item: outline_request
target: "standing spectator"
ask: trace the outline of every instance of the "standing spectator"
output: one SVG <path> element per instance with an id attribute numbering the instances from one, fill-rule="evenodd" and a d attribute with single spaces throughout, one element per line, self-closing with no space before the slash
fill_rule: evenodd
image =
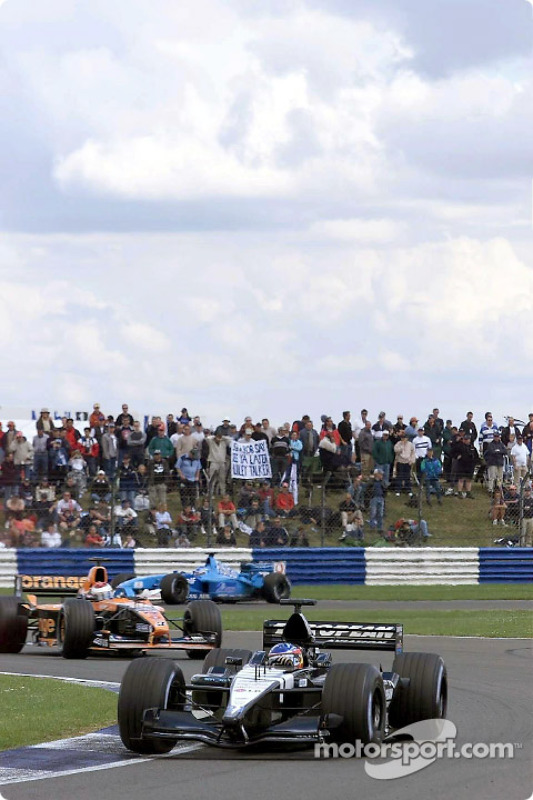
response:
<path id="1" fill-rule="evenodd" d="M 503 494 L 502 490 L 498 485 L 494 489 L 493 495 L 491 500 L 490 515 L 493 526 L 497 526 L 499 524 L 506 527 L 507 525 L 504 519 L 506 508 L 506 504 L 503 498 Z"/>
<path id="2" fill-rule="evenodd" d="M 301 471 L 302 479 L 306 481 L 311 480 L 315 470 L 316 460 L 315 455 L 319 445 L 319 437 L 318 432 L 314 429 L 312 420 L 307 420 L 302 430 L 299 435 L 302 443 L 301 460 Z"/>
<path id="3" fill-rule="evenodd" d="M 181 411 L 180 415 L 177 420 L 180 424 L 184 425 L 189 424 L 192 422 L 192 418 L 191 418 L 187 408 L 183 407 Z"/>
<path id="4" fill-rule="evenodd" d="M 434 491 L 436 495 L 438 504 L 442 505 L 442 489 L 440 483 L 440 476 L 442 472 L 442 462 L 434 454 L 433 448 L 429 447 L 426 455 L 421 464 L 421 472 L 426 493 L 426 498 L 428 505 L 431 505 L 431 492 Z"/>
<path id="5" fill-rule="evenodd" d="M 520 544 L 523 547 L 533 547 L 533 495 L 531 486 L 525 486 L 522 501 L 522 522 Z"/>
<path id="6" fill-rule="evenodd" d="M 50 434 L 55 427 L 53 420 L 51 416 L 48 408 L 42 408 L 39 417 L 36 422 L 36 428 L 37 432 L 42 431 L 46 434 Z"/>
<path id="7" fill-rule="evenodd" d="M 215 435 L 218 434 L 224 437 L 229 437 L 231 432 L 230 429 L 231 427 L 230 422 L 230 418 L 226 416 L 223 420 L 221 424 L 215 429 Z"/>
<path id="8" fill-rule="evenodd" d="M 372 426 L 370 420 L 366 420 L 364 428 L 360 432 L 358 442 L 360 454 L 362 474 L 363 480 L 368 479 L 370 476 L 373 469 L 373 459 L 372 455 L 373 451 L 374 439 L 372 431 Z"/>
<path id="9" fill-rule="evenodd" d="M 18 431 L 8 448 L 8 453 L 13 453 L 13 460 L 21 481 L 26 475 L 31 478 L 31 469 L 33 462 L 33 451 L 32 446 L 21 431 Z"/>
<path id="10" fill-rule="evenodd" d="M 148 479 L 150 505 L 153 510 L 161 505 L 166 505 L 167 497 L 167 484 L 170 476 L 170 472 L 167 459 L 162 458 L 161 451 L 155 450 L 153 454 L 153 459 L 149 462 Z M 141 471 L 139 466 L 138 471 Z"/>
<path id="11" fill-rule="evenodd" d="M 208 449 L 208 469 L 209 479 L 213 486 L 213 492 L 222 495 L 226 493 L 226 479 L 228 468 L 228 458 L 227 445 L 229 438 L 222 435 L 218 428 L 214 436 L 207 437 Z"/>
<path id="12" fill-rule="evenodd" d="M 107 430 L 103 435 L 101 439 L 102 459 L 102 466 L 106 474 L 110 481 L 114 481 L 116 473 L 118 461 L 118 442 L 115 430 L 115 425 L 112 423 L 108 425 Z"/>
<path id="13" fill-rule="evenodd" d="M 458 436 L 457 442 L 452 447 L 452 451 L 456 462 L 455 466 L 456 490 L 455 494 L 459 497 L 473 499 L 472 488 L 472 481 L 475 467 L 479 459 L 477 451 L 469 435 L 467 433 Z"/>
<path id="14" fill-rule="evenodd" d="M 32 445 L 33 451 L 33 465 L 34 479 L 38 481 L 44 476 L 48 476 L 48 449 L 47 444 L 50 436 L 44 432 L 43 428 L 39 428 L 37 434 L 37 435 L 33 437 Z"/>
<path id="15" fill-rule="evenodd" d="M 4 501 L 6 501 L 13 496 L 18 494 L 21 480 L 20 477 L 20 473 L 14 462 L 14 457 L 12 452 L 8 452 L 2 464 L 1 483 L 3 491 Z"/>
<path id="16" fill-rule="evenodd" d="M 151 439 L 148 448 L 148 452 L 151 457 L 158 450 L 159 450 L 163 458 L 168 460 L 174 456 L 174 448 L 171 441 L 166 434 L 165 426 L 163 424 L 159 424 L 156 436 Z"/>
<path id="17" fill-rule="evenodd" d="M 520 495 L 519 495 L 515 484 L 510 484 L 504 494 L 504 499 L 506 506 L 506 511 L 505 518 L 508 523 L 512 525 L 517 526 L 519 522 L 520 512 Z"/>
<path id="18" fill-rule="evenodd" d="M 507 454 L 507 450 L 505 446 L 501 441 L 501 435 L 498 429 L 493 431 L 493 440 L 487 446 L 485 452 L 485 460 L 487 467 L 487 488 L 490 494 L 493 492 L 495 485 L 502 486 L 503 482 L 503 475 L 504 459 Z"/>
<path id="19" fill-rule="evenodd" d="M 414 416 L 410 418 L 409 425 L 406 426 L 405 431 L 405 436 L 409 441 L 413 441 L 418 434 L 418 419 Z"/>
<path id="20" fill-rule="evenodd" d="M 279 485 L 284 479 L 289 465 L 290 457 L 290 441 L 287 435 L 285 435 L 284 428 L 280 426 L 277 435 L 273 436 L 271 442 L 271 453 L 272 481 L 273 485 Z"/>
<path id="21" fill-rule="evenodd" d="M 131 458 L 132 465 L 137 468 L 139 465 L 144 463 L 145 457 L 146 433 L 141 428 L 140 420 L 133 423 L 133 429 L 128 438 L 128 452 Z"/>
<path id="22" fill-rule="evenodd" d="M 118 443 L 118 462 L 120 466 L 126 454 L 129 454 L 129 440 L 134 430 L 133 423 L 129 422 L 131 415 L 127 414 L 123 418 L 122 424 L 116 423 L 116 432 Z"/>
<path id="23" fill-rule="evenodd" d="M 41 529 L 47 528 L 52 521 L 52 511 L 55 504 L 55 489 L 50 485 L 47 477 L 43 476 L 36 487 L 35 492 L 33 506 L 35 512 L 37 516 L 37 527 Z"/>
<path id="24" fill-rule="evenodd" d="M 430 415 L 424 427 L 424 433 L 431 440 L 434 457 L 440 460 L 442 452 L 442 437 L 443 429 L 437 422 L 434 415 Z"/>
<path id="25" fill-rule="evenodd" d="M 266 435 L 270 444 L 272 440 L 272 437 L 276 435 L 276 429 L 272 426 L 271 426 L 268 418 L 262 418 L 262 430 Z"/>
<path id="26" fill-rule="evenodd" d="M 523 428 L 522 432 L 524 443 L 527 447 L 531 456 L 532 452 L 533 440 L 533 413 L 529 413 L 528 418 L 528 422 Z"/>
<path id="27" fill-rule="evenodd" d="M 452 462 L 451 455 L 451 444 L 454 434 L 458 430 L 452 426 L 452 420 L 447 419 L 442 438 L 443 444 L 443 474 L 447 483 L 450 483 Z"/>
<path id="28" fill-rule="evenodd" d="M 197 500 L 201 467 L 198 450 L 193 448 L 190 452 L 182 455 L 176 462 L 176 468 L 180 481 L 180 495 L 182 508 L 188 505 L 194 506 Z"/>
<path id="29" fill-rule="evenodd" d="M 189 503 L 182 510 L 180 514 L 178 514 L 176 521 L 176 530 L 178 535 L 186 535 L 190 543 L 195 541 L 197 537 L 197 532 L 200 525 L 201 517 L 200 513 L 193 508 Z"/>
<path id="30" fill-rule="evenodd" d="M 385 497 L 386 489 L 383 484 L 383 474 L 380 470 L 376 469 L 373 475 L 373 481 L 371 485 L 371 496 L 369 509 L 370 515 L 369 524 L 372 529 L 377 529 L 381 534 L 383 531 L 383 525 L 385 505 Z"/>
<path id="31" fill-rule="evenodd" d="M 394 446 L 398 442 L 400 438 L 400 434 L 404 432 L 407 426 L 403 423 L 403 415 L 398 415 L 396 423 L 393 426 L 391 433 L 391 440 Z"/>
<path id="32" fill-rule="evenodd" d="M 390 433 L 392 429 L 392 424 L 386 418 L 386 412 L 381 411 L 378 417 L 378 421 L 372 426 L 372 430 L 374 439 L 378 439 L 382 438 L 383 433 L 386 429 Z"/>
<path id="33" fill-rule="evenodd" d="M 10 446 L 15 440 L 17 432 L 14 421 L 10 420 L 7 424 L 7 429 L 3 436 L 2 445 L 4 450 L 6 454 L 10 451 Z"/>
<path id="34" fill-rule="evenodd" d="M 424 432 L 424 428 L 419 425 L 417 436 L 412 440 L 415 450 L 415 457 L 416 473 L 420 481 L 421 479 L 421 468 L 422 460 L 426 457 L 428 449 L 432 446 L 431 440 Z"/>
<path id="35" fill-rule="evenodd" d="M 516 425 L 513 417 L 508 417 L 508 422 L 507 426 L 503 427 L 501 434 L 501 439 L 504 445 L 507 447 L 511 441 L 516 443 L 517 436 L 521 433 L 520 428 Z"/>
<path id="36" fill-rule="evenodd" d="M 350 462 L 352 455 L 352 446 L 353 432 L 351 422 L 351 415 L 350 411 L 343 411 L 343 418 L 339 423 L 337 429 L 340 436 L 340 449 L 341 455 L 344 455 Z"/>
<path id="37" fill-rule="evenodd" d="M 129 410 L 128 404 L 123 403 L 121 413 L 116 416 L 115 423 L 118 430 L 124 426 L 128 426 L 131 428 L 133 425 L 134 419 Z"/>
<path id="38" fill-rule="evenodd" d="M 222 528 L 226 524 L 226 520 L 229 519 L 233 528 L 237 528 L 238 524 L 236 513 L 236 507 L 228 494 L 225 494 L 219 502 L 217 508 L 219 527 Z"/>
<path id="39" fill-rule="evenodd" d="M 137 511 L 143 511 L 150 509 L 149 488 L 150 480 L 146 464 L 142 463 L 138 465 L 135 474 L 135 488 L 134 509 Z"/>
<path id="40" fill-rule="evenodd" d="M 485 413 L 485 422 L 481 425 L 479 437 L 480 450 L 484 456 L 489 445 L 493 440 L 496 432 L 500 433 L 497 425 L 493 421 L 493 417 L 490 411 Z"/>
<path id="41" fill-rule="evenodd" d="M 510 455 L 513 467 L 514 479 L 519 486 L 521 482 L 525 477 L 529 469 L 530 455 L 528 449 L 524 442 L 522 434 L 518 434 L 517 439 L 510 452 Z"/>
<path id="42" fill-rule="evenodd" d="M 263 430 L 260 422 L 256 422 L 253 427 L 254 427 L 252 438 L 255 441 L 267 441 L 267 446 L 269 449 L 270 442 L 267 434 Z"/>
<path id="43" fill-rule="evenodd" d="M 91 479 L 95 476 L 98 468 L 100 451 L 100 447 L 95 436 L 92 435 L 90 427 L 85 427 L 83 436 L 78 440 L 78 447 L 86 463 L 89 476 Z"/>
<path id="44" fill-rule="evenodd" d="M 65 436 L 68 442 L 71 453 L 78 448 L 78 442 L 81 437 L 80 433 L 74 426 L 74 420 L 71 418 L 67 418 L 67 422 L 65 430 Z"/>
<path id="45" fill-rule="evenodd" d="M 444 427 L 444 420 L 440 416 L 440 411 L 438 408 L 434 408 L 432 413 L 432 417 L 434 418 L 436 425 L 440 432 L 441 438 L 443 433 Z M 439 457 L 436 453 L 436 457 Z"/>
<path id="46" fill-rule="evenodd" d="M 347 491 L 355 502 L 357 508 L 364 508 L 364 504 L 365 490 L 366 487 L 361 474 L 354 477 L 352 482 Z"/>
<path id="47" fill-rule="evenodd" d="M 166 419 L 166 433 L 169 438 L 178 432 L 178 423 L 176 422 L 172 413 L 168 413 Z"/>
<path id="48" fill-rule="evenodd" d="M 158 432 L 162 424 L 161 417 L 156 415 L 157 416 L 152 416 L 150 424 L 147 425 L 146 430 L 146 446 L 148 447 L 152 439 L 158 435 Z M 163 424 L 163 428 L 165 431 L 165 427 Z"/>
<path id="49" fill-rule="evenodd" d="M 372 454 L 373 460 L 376 468 L 382 472 L 383 476 L 383 485 L 388 488 L 390 481 L 391 468 L 394 461 L 394 449 L 390 437 L 390 432 L 385 427 L 380 438 L 375 439 Z"/>
<path id="50" fill-rule="evenodd" d="M 478 436 L 478 432 L 475 424 L 473 421 L 473 411 L 467 412 L 466 418 L 460 425 L 458 429 L 469 435 L 472 442 L 475 443 Z"/>
<path id="51" fill-rule="evenodd" d="M 133 506 L 137 489 L 136 471 L 133 465 L 132 465 L 130 456 L 127 452 L 123 458 L 122 464 L 118 468 L 119 490 L 119 496 L 122 501 L 128 501 Z"/>
<path id="52" fill-rule="evenodd" d="M 406 438 L 404 430 L 400 430 L 398 434 L 398 440 L 394 446 L 396 476 L 395 481 L 396 495 L 400 496 L 401 492 L 405 492 L 409 494 L 412 492 L 411 477 L 411 470 L 415 463 L 415 449 L 413 443 Z"/>
<path id="53" fill-rule="evenodd" d="M 105 415 L 101 411 L 99 403 L 93 403 L 93 410 L 89 417 L 89 422 L 90 426 L 94 433 L 99 441 L 104 430 L 105 420 Z"/>
<path id="54" fill-rule="evenodd" d="M 298 431 L 292 431 L 290 435 L 289 445 L 291 466 L 289 472 L 291 480 L 299 481 L 301 469 L 301 454 L 303 449 L 303 445 Z"/>

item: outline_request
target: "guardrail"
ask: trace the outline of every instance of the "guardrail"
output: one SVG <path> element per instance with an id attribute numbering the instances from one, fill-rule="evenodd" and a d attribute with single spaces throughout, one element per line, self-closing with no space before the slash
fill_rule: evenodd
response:
<path id="1" fill-rule="evenodd" d="M 528 583 L 533 582 L 533 548 L 479 548 L 480 571 L 479 578 L 479 583 Z"/>
<path id="2" fill-rule="evenodd" d="M 420 585 L 496 583 L 524 583 L 533 581 L 533 548 L 331 548 L 273 548 L 252 550 L 245 548 L 219 548 L 215 551 L 221 562 L 237 569 L 243 561 L 285 561 L 287 575 L 294 584 Z M 175 570 L 188 571 L 204 563 L 211 548 L 164 549 L 152 548 L 130 550 L 52 549 L 0 549 L 0 588 L 13 588 L 15 574 L 79 576 L 87 574 L 92 563 L 89 559 L 100 556 L 110 561 L 106 564 L 111 579 L 119 573 L 130 573 L 142 576 Z"/>

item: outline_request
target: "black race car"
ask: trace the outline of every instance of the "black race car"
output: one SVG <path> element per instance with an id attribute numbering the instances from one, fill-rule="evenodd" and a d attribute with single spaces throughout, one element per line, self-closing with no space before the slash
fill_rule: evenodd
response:
<path id="1" fill-rule="evenodd" d="M 312 600 L 280 601 L 294 606 L 294 613 L 286 620 L 267 620 L 263 629 L 263 649 L 253 653 L 247 650 L 215 649 L 206 656 L 201 673 L 193 676 L 188 686 L 179 666 L 171 661 L 152 659 L 130 663 L 121 685 L 118 707 L 118 719 L 121 738 L 127 748 L 138 753 L 168 753 L 179 740 L 195 740 L 219 747 L 240 748 L 262 742 L 320 743 L 325 742 L 378 742 L 391 731 L 422 720 L 445 718 L 447 702 L 447 672 L 442 658 L 436 654 L 402 652 L 403 628 L 398 624 L 327 622 L 308 622 L 301 610 L 302 606 L 315 604 Z M 395 651 L 392 671 L 387 672 L 365 663 L 332 663 L 332 649 Z"/>

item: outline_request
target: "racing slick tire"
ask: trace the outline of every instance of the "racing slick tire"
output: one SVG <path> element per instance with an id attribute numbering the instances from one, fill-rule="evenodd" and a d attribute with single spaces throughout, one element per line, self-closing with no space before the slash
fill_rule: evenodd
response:
<path id="1" fill-rule="evenodd" d="M 397 729 L 413 723 L 428 719 L 445 719 L 447 707 L 447 671 L 442 657 L 436 654 L 415 652 L 399 654 L 395 656 L 391 670 L 396 673 L 402 678 L 410 679 L 407 687 L 399 686 L 392 699 L 389 709 L 389 722 L 392 727 Z"/>
<path id="2" fill-rule="evenodd" d="M 186 603 L 189 595 L 189 583 L 183 574 L 179 573 L 172 573 L 162 577 L 160 584 L 161 599 L 166 605 L 181 604 Z"/>
<path id="3" fill-rule="evenodd" d="M 222 640 L 222 621 L 219 607 L 212 600 L 195 600 L 188 604 L 184 610 L 183 625 L 184 632 L 188 635 L 202 633 L 216 633 L 215 644 L 218 649 Z M 204 659 L 209 653 L 211 649 L 195 649 L 193 650 L 186 650 L 188 657 L 194 660 Z"/>
<path id="4" fill-rule="evenodd" d="M 94 636 L 96 625 L 94 610 L 89 600 L 76 598 L 65 599 L 59 621 L 58 642 L 63 657 L 67 659 L 83 659 L 87 658 Z"/>
<path id="5" fill-rule="evenodd" d="M 159 754 L 168 753 L 175 745 L 178 739 L 142 739 L 143 714 L 146 709 L 153 708 L 182 710 L 185 698 L 185 683 L 182 671 L 178 664 L 170 659 L 158 658 L 143 658 L 130 664 L 123 677 L 118 697 L 118 721 L 120 737 L 125 747 L 134 752 L 142 754 Z"/>
<path id="6" fill-rule="evenodd" d="M 263 583 L 262 594 L 265 600 L 270 603 L 279 603 L 281 599 L 286 599 L 290 598 L 291 590 L 291 584 L 287 577 L 280 573 L 274 572 L 266 575 Z"/>
<path id="7" fill-rule="evenodd" d="M 247 650 L 245 649 L 217 648 L 210 651 L 205 658 L 202 668 L 202 673 L 207 673 L 211 667 L 225 667 L 226 658 L 230 657 L 242 659 L 242 666 L 246 665 L 252 656 L 252 651 Z"/>
<path id="8" fill-rule="evenodd" d="M 366 664 L 341 664 L 332 665 L 326 677 L 322 698 L 322 711 L 328 725 L 327 715 L 333 715 L 341 720 L 331 719 L 331 741 L 353 743 L 354 740 L 359 740 L 365 744 L 381 742 L 384 736 L 386 720 L 386 702 L 382 675 L 376 667 Z"/>
<path id="9" fill-rule="evenodd" d="M 116 589 L 120 584 L 128 580 L 135 578 L 135 574 L 129 573 L 120 573 L 112 579 L 111 584 L 112 589 Z"/>
<path id="10" fill-rule="evenodd" d="M 25 645 L 28 626 L 28 617 L 26 613 L 21 613 L 19 597 L 11 596 L 0 597 L 0 653 L 19 653 Z"/>

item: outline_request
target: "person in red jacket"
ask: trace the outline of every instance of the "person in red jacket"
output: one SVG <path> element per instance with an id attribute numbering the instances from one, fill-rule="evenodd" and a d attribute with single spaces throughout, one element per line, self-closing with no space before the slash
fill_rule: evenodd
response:
<path id="1" fill-rule="evenodd" d="M 228 518 L 234 529 L 237 528 L 238 523 L 236 513 L 236 508 L 229 495 L 225 494 L 219 502 L 217 508 L 219 523 L 219 527 L 223 528 Z"/>
<path id="2" fill-rule="evenodd" d="M 289 491 L 288 484 L 284 482 L 280 488 L 275 499 L 275 509 L 277 514 L 282 517 L 288 517 L 293 515 L 292 513 L 294 509 L 295 505 L 293 494 Z"/>

